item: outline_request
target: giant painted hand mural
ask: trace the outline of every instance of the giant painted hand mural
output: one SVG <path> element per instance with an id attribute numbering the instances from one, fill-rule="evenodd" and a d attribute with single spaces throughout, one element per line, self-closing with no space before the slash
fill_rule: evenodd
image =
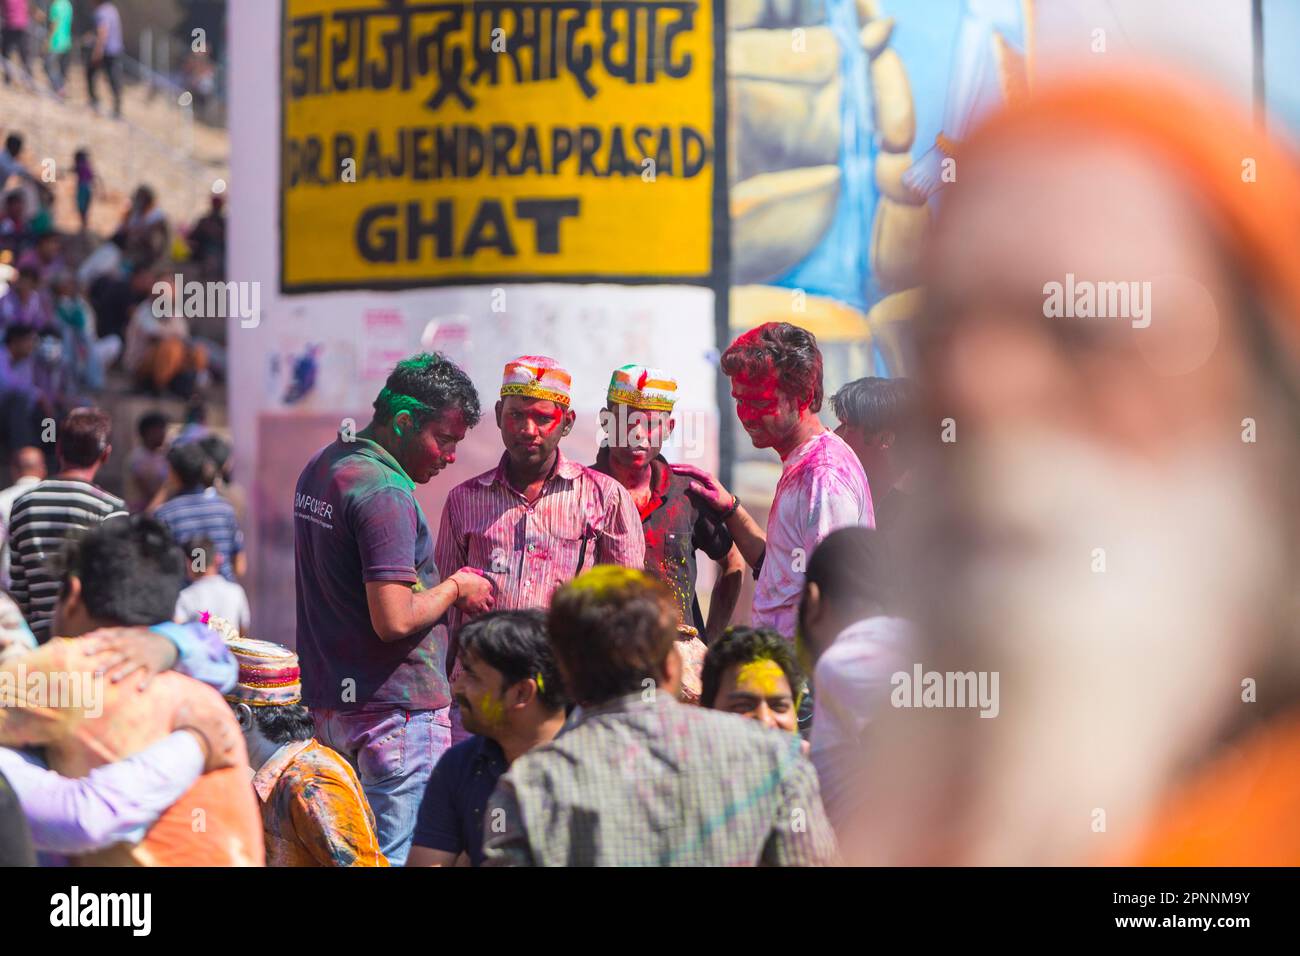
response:
<path id="1" fill-rule="evenodd" d="M 907 0 L 729 0 L 727 53 L 732 239 L 731 325 L 736 332 L 773 318 L 792 321 L 814 330 L 828 355 L 828 387 L 864 374 L 902 373 L 902 337 L 920 305 L 916 274 L 923 240 L 959 143 L 988 111 L 1027 89 L 1026 35 L 1032 12 L 1031 0 Z"/>

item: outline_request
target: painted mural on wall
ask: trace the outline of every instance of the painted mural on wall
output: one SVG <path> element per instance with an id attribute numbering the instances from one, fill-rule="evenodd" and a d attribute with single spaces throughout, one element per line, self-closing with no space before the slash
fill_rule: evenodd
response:
<path id="1" fill-rule="evenodd" d="M 1026 25 L 1032 11 L 1028 0 L 906 0 L 729 0 L 728 73 L 732 238 L 733 327 L 744 328 L 767 309 L 788 314 L 806 311 L 809 324 L 823 326 L 836 341 L 857 330 L 872 340 L 865 372 L 897 372 L 901 361 L 894 324 L 914 315 L 916 267 L 934 201 L 943 186 L 944 162 L 982 115 L 1027 89 Z"/>
<path id="2" fill-rule="evenodd" d="M 730 206 L 732 237 L 730 324 L 734 334 L 768 320 L 792 321 L 815 332 L 825 354 L 827 393 L 860 376 L 904 374 L 906 331 L 921 305 L 916 276 L 922 245 L 958 144 L 988 111 L 1027 91 L 1033 0 L 728 0 L 727 54 Z M 775 464 L 737 432 L 738 480 L 759 489 L 775 480 Z"/>

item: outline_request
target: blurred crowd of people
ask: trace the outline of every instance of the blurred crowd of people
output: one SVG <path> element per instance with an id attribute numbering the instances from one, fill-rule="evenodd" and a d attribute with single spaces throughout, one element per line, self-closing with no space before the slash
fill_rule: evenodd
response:
<path id="1" fill-rule="evenodd" d="M 915 333 L 915 377 L 827 383 L 816 336 L 792 322 L 770 321 L 739 335 L 719 356 L 738 420 L 750 443 L 781 458 L 781 475 L 761 524 L 714 473 L 663 456 L 676 424 L 677 377 L 629 358 L 608 378 L 601 444 L 574 461 L 560 447 L 575 427 L 571 373 L 553 357 L 525 353 L 504 365 L 487 423 L 479 387 L 447 356 L 425 352 L 397 363 L 360 432 L 348 425 L 306 462 L 294 488 L 295 648 L 248 633 L 238 496 L 230 490 L 229 454 L 196 418 L 166 447 L 167 421 L 143 419 L 130 508 L 93 484 L 110 448 L 106 415 L 74 409 L 58 429 L 59 474 L 8 491 L 11 601 L 0 607 L 0 678 L 0 720 L 0 772 L 15 800 L 0 820 L 0 846 L 12 863 L 61 856 L 94 863 L 312 866 L 1000 864 L 1293 864 L 1300 860 L 1300 657 L 1293 631 L 1300 376 L 1300 176 L 1292 156 L 1212 94 L 1148 75 L 1091 78 L 1047 89 L 991 121 L 962 146 L 960 184 L 946 195 L 926 262 L 926 310 Z M 1151 284 L 1142 324 L 1125 315 L 1061 319 L 1046 307 L 1047 286 L 1066 277 Z M 499 462 L 452 487 L 434 524 L 413 492 L 456 462 L 456 447 L 478 426 L 500 432 Z M 43 707 L 30 674 L 107 673 L 100 706 Z M 707 601 L 699 591 L 699 552 L 717 565 Z"/>
<path id="2" fill-rule="evenodd" d="M 0 0 L 0 68 L 6 85 L 36 90 L 36 63 L 41 64 L 48 92 L 66 101 L 74 56 L 84 73 L 87 105 L 95 112 L 121 119 L 129 58 L 121 11 L 113 0 L 88 0 L 82 4 L 69 0 Z M 176 83 L 191 94 L 196 117 L 213 119 L 220 99 L 218 66 L 205 46 L 195 46 L 187 34 L 174 72 L 163 62 L 156 67 L 171 76 L 152 75 L 143 64 L 132 64 L 132 75 L 149 80 L 154 91 L 159 79 Z M 111 107 L 101 101 L 106 86 Z M 151 55 L 142 48 L 140 57 L 148 62 Z"/>
<path id="3" fill-rule="evenodd" d="M 77 179 L 76 201 L 83 228 L 80 235 L 63 234 L 54 227 L 53 191 L 23 163 L 24 141 L 20 133 L 9 133 L 0 156 L 0 193 L 6 197 L 0 228 L 0 444 L 6 457 L 16 449 L 39 444 L 52 450 L 49 426 L 74 407 L 96 403 L 107 387 L 109 371 L 120 368 L 129 390 L 201 401 L 214 376 L 224 374 L 224 352 L 213 328 L 206 337 L 193 331 L 182 307 L 158 308 L 163 292 L 170 292 L 180 261 L 197 281 L 219 281 L 224 273 L 224 196 L 213 194 L 211 209 L 180 236 L 175 236 L 150 186 L 138 186 L 116 232 L 104 242 L 85 229 L 89 207 L 103 193 L 87 150 L 76 150 L 70 166 Z"/>
<path id="4" fill-rule="evenodd" d="M 815 715 L 806 674 L 845 623 L 870 616 L 870 635 L 893 635 L 905 626 L 857 599 L 858 558 L 875 523 L 867 467 L 885 496 L 906 496 L 907 466 L 897 453 L 908 383 L 871 378 L 846 385 L 834 398 L 845 417 L 835 432 L 820 423 L 822 360 L 814 336 L 792 324 L 770 323 L 739 338 L 722 360 L 737 387 L 738 413 L 757 447 L 777 449 L 786 464 L 766 532 L 711 474 L 662 457 L 676 424 L 677 379 L 669 372 L 630 363 L 612 372 L 604 418 L 606 438 L 587 466 L 566 458 L 558 446 L 574 425 L 569 374 L 555 359 L 525 354 L 504 367 L 496 415 L 504 450 L 499 465 L 453 489 L 434 533 L 412 491 L 454 462 L 456 446 L 482 415 L 476 388 L 454 363 L 432 352 L 399 362 L 374 404 L 373 422 L 355 435 L 345 431 L 306 464 L 295 491 L 298 651 L 248 637 L 249 606 L 239 580 L 247 571 L 228 445 L 194 420 L 167 442 L 168 421 L 147 414 L 129 463 L 131 506 L 94 482 L 111 451 L 109 416 L 94 408 L 75 409 L 59 426 L 59 472 L 46 478 L 38 449 L 23 449 L 6 525 L 12 600 L 4 667 L 43 674 L 69 666 L 73 636 L 105 658 L 97 668 L 119 676 L 145 671 L 136 694 L 112 687 L 103 714 L 66 716 L 30 736 L 30 698 L 0 710 L 0 762 L 42 858 L 143 864 L 426 865 L 529 863 L 827 864 L 836 861 L 835 836 L 818 788 L 819 727 L 853 735 L 854 696 L 818 695 Z M 534 801 L 578 796 L 555 776 L 569 747 L 594 774 L 603 815 L 531 832 Z M 167 822 L 229 768 L 242 768 L 243 794 L 224 787 L 219 837 L 181 834 Z M 78 816 L 108 778 L 119 791 L 91 840 Z M 731 626 L 747 564 L 758 578 L 748 626 Z M 718 563 L 705 620 L 697 590 L 697 550 Z M 218 690 L 230 708 L 199 718 L 194 709 Z M 662 776 L 659 792 L 638 797 L 628 782 Z M 106 753 L 130 761 L 138 777 L 129 783 Z M 99 741 L 93 758 L 72 739 Z M 796 556 L 813 554 L 805 582 Z M 677 833 L 679 813 L 699 832 Z M 56 788 L 78 794 L 49 803 Z"/>
<path id="5" fill-rule="evenodd" d="M 93 110 L 100 111 L 99 77 L 108 84 L 112 98 L 112 116 L 122 116 L 122 93 L 126 48 L 120 11 L 112 0 L 96 0 L 88 20 L 81 22 L 72 0 L 50 0 L 43 2 L 28 0 L 4 0 L 0 7 L 0 60 L 6 84 L 35 87 L 34 59 L 42 63 L 49 89 L 61 98 L 66 96 L 66 86 L 75 45 L 79 47 L 86 80 L 87 98 Z"/>

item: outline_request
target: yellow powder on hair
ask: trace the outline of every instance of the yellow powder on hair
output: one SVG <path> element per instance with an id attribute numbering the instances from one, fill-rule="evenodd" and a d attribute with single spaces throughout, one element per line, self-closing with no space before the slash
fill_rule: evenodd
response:
<path id="1" fill-rule="evenodd" d="M 592 594 L 598 597 L 603 597 L 611 592 L 634 585 L 643 585 L 649 583 L 649 578 L 642 571 L 617 565 L 602 564 L 596 566 L 573 579 L 568 586 L 578 591 Z"/>
<path id="2" fill-rule="evenodd" d="M 739 669 L 736 680 L 736 689 L 748 691 L 764 698 L 770 698 L 782 692 L 781 684 L 785 679 L 785 674 L 777 663 L 768 658 L 760 658 L 742 665 Z"/>

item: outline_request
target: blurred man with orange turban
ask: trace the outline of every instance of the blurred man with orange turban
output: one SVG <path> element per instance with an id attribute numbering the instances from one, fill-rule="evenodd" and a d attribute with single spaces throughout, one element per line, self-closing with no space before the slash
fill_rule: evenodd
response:
<path id="1" fill-rule="evenodd" d="M 1300 671 L 1290 599 L 1297 547 L 1295 473 L 1299 456 L 1300 184 L 1293 157 L 1259 135 L 1238 103 L 1154 74 L 1134 73 L 1060 83 L 988 122 L 961 151 L 927 257 L 928 310 L 917 341 L 926 419 L 934 424 L 906 570 L 922 627 L 916 662 L 939 674 L 999 673 L 1002 700 L 995 720 L 963 706 L 883 706 L 866 755 L 871 793 L 852 834 L 841 834 L 848 860 L 884 863 L 1060 864 L 1097 862 L 1240 865 L 1300 863 Z"/>

